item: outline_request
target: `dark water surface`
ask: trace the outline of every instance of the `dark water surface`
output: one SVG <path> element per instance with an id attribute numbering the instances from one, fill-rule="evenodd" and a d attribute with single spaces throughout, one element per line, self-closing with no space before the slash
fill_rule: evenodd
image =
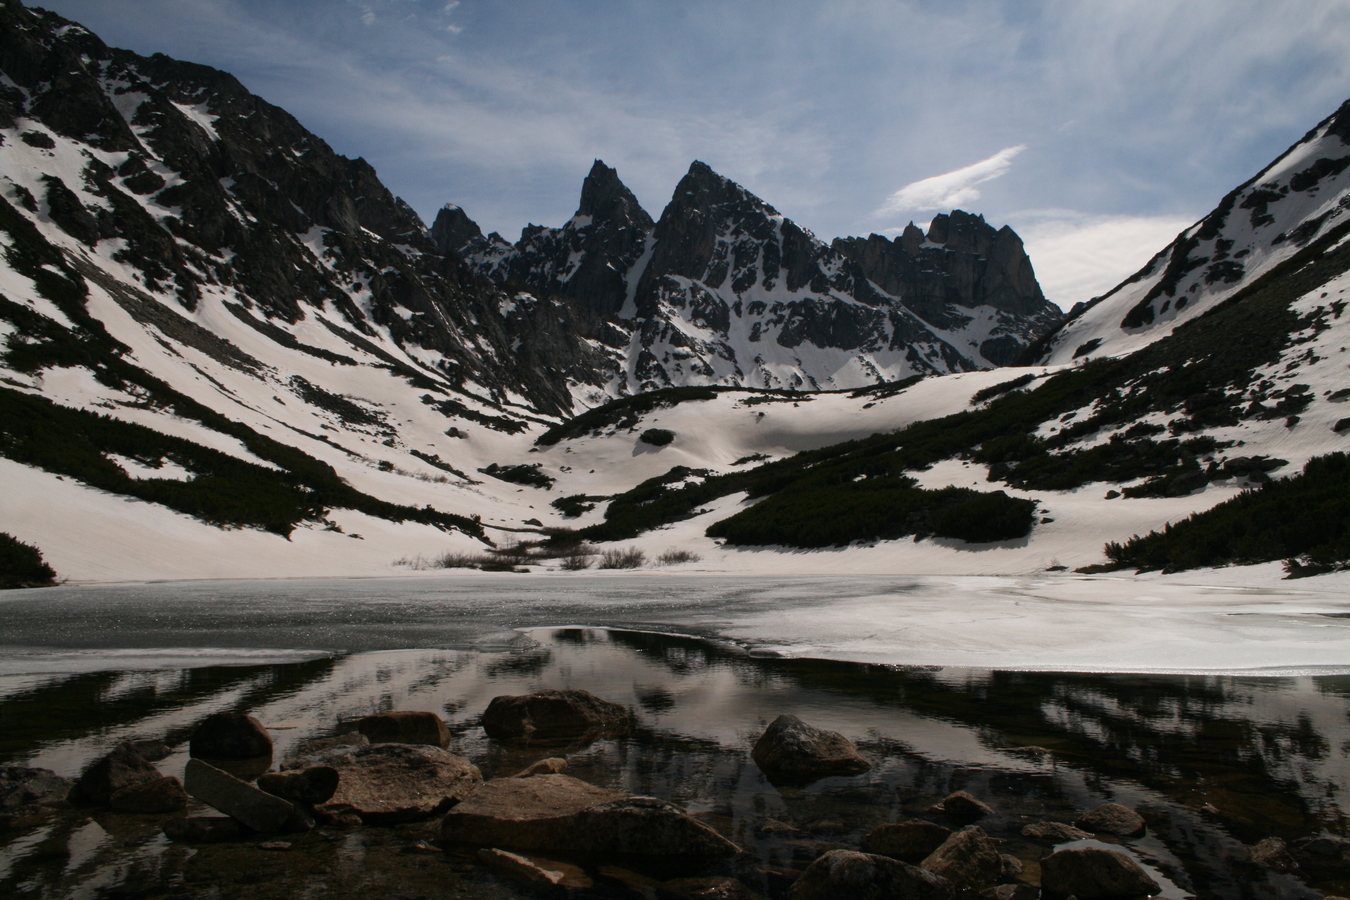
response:
<path id="1" fill-rule="evenodd" d="M 1024 878 L 1034 884 L 1045 849 L 1020 838 L 1030 820 L 1066 821 L 1107 799 L 1141 809 L 1151 827 L 1144 838 L 1123 842 L 1165 885 L 1164 897 L 1301 898 L 1350 893 L 1350 883 L 1273 874 L 1240 863 L 1244 846 L 1270 836 L 1345 835 L 1350 788 L 1350 676 L 1270 677 L 1058 674 L 891 666 L 758 656 L 716 637 L 725 595 L 693 597 L 616 590 L 586 604 L 540 596 L 527 605 L 500 597 L 433 610 L 413 594 L 377 601 L 356 582 L 349 595 L 336 586 L 301 603 L 286 591 L 212 585 L 128 587 L 52 595 L 31 591 L 0 609 L 0 762 L 43 766 L 70 777 L 121 739 L 160 736 L 179 749 L 159 769 L 181 776 L 189 731 L 205 714 L 230 709 L 254 714 L 271 729 L 280 761 L 303 740 L 342 730 L 364 714 L 393 709 L 436 710 L 451 724 L 454 751 L 470 758 L 488 777 L 512 773 L 543 756 L 565 755 L 573 775 L 594 783 L 671 800 L 723 831 L 748 851 L 744 859 L 707 873 L 647 873 L 735 875 L 766 896 L 781 896 L 789 875 L 833 847 L 855 848 L 873 826 L 920 816 L 950 791 L 967 790 L 997 809 L 982 825 L 1025 863 Z M 161 818 L 61 809 L 0 830 L 0 898 L 530 897 L 479 868 L 471 859 L 435 849 L 435 824 L 347 830 L 325 828 L 291 839 L 292 850 L 272 853 L 249 843 L 191 848 L 170 844 L 159 831 Z M 493 696 L 562 687 L 582 688 L 633 708 L 639 725 L 625 738 L 547 749 L 512 749 L 487 740 L 477 719 Z M 876 766 L 863 776 L 826 779 L 804 788 L 778 788 L 766 781 L 748 755 L 755 738 L 782 712 L 851 737 Z M 602 885 L 594 896 L 640 896 Z M 605 620 L 614 628 L 564 626 Z"/>

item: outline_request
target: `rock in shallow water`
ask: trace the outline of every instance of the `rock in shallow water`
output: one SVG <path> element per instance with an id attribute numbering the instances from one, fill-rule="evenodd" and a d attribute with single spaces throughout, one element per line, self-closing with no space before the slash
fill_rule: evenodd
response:
<path id="1" fill-rule="evenodd" d="M 340 757 L 333 757 L 333 766 L 339 774 L 337 789 L 328 800 L 315 809 L 327 817 L 354 813 L 367 823 L 392 823 L 423 818 L 445 810 L 474 791 L 483 780 L 479 770 L 467 760 L 438 747 L 389 743 L 358 748 Z"/>
<path id="2" fill-rule="evenodd" d="M 1146 822 L 1136 811 L 1117 803 L 1106 803 L 1085 814 L 1074 823 L 1078 828 L 1095 833 L 1103 833 L 1126 837 L 1142 836 L 1146 830 Z"/>
<path id="3" fill-rule="evenodd" d="M 478 851 L 478 860 L 503 877 L 539 889 L 588 890 L 593 887 L 593 883 L 583 870 L 571 864 L 525 856 L 493 848 L 485 848 Z"/>
<path id="4" fill-rule="evenodd" d="M 1062 849 L 1041 861 L 1041 882 L 1044 896 L 1058 900 L 1074 896 L 1080 900 L 1124 900 L 1157 894 L 1161 889 L 1149 874 L 1130 857 L 1119 851 L 1093 847 Z"/>
<path id="5" fill-rule="evenodd" d="M 907 900 L 953 900 L 954 888 L 946 879 L 911 865 L 887 857 L 845 850 L 834 850 L 825 854 L 810 865 L 793 887 L 790 894 L 791 900 L 891 900 L 898 897 Z"/>
<path id="6" fill-rule="evenodd" d="M 506 778 L 489 781 L 452 809 L 442 822 L 441 837 L 448 842 L 548 852 L 588 854 L 616 854 L 649 857 L 720 857 L 733 855 L 739 848 L 712 829 L 668 803 L 593 786 L 566 775 L 547 774 L 524 778 Z"/>
<path id="7" fill-rule="evenodd" d="M 979 827 L 971 825 L 952 834 L 919 865 L 922 869 L 947 879 L 959 890 L 977 890 L 992 886 L 1012 874 L 1010 862 L 1000 853 L 997 843 Z"/>
<path id="8" fill-rule="evenodd" d="M 122 743 L 105 756 L 86 767 L 69 793 L 71 803 L 93 805 L 107 805 L 114 793 L 130 786 L 157 781 L 162 777 L 161 773 L 134 750 L 130 744 Z"/>
<path id="9" fill-rule="evenodd" d="M 751 757 L 770 780 L 791 783 L 805 782 L 832 775 L 852 775 L 868 771 L 872 765 L 859 754 L 853 743 L 839 733 L 816 728 L 791 715 L 779 715 L 756 742 Z"/>
<path id="10" fill-rule="evenodd" d="M 940 813 L 959 823 L 971 823 L 994 813 L 994 809 L 965 791 L 958 791 L 949 795 L 931 809 L 935 812 Z"/>
<path id="11" fill-rule="evenodd" d="M 11 810 L 28 806 L 53 805 L 64 802 L 72 790 L 73 782 L 45 768 L 33 768 L 22 766 L 2 766 L 0 770 L 0 810 Z"/>
<path id="12" fill-rule="evenodd" d="M 482 717 L 482 724 L 489 737 L 501 741 L 534 742 L 564 741 L 624 731 L 631 723 L 631 715 L 625 707 L 602 699 L 584 690 L 545 690 L 526 695 L 494 697 Z"/>
<path id="13" fill-rule="evenodd" d="M 263 791 L 199 759 L 190 759 L 185 769 L 185 788 L 191 796 L 244 824 L 255 831 L 269 833 L 288 830 L 296 813 L 294 805 L 289 801 Z"/>
<path id="14" fill-rule="evenodd" d="M 164 825 L 164 833 L 174 842 L 191 844 L 224 842 L 238 840 L 246 834 L 246 828 L 235 819 L 227 817 L 181 817 L 168 820 Z"/>
<path id="15" fill-rule="evenodd" d="M 239 713 L 221 712 L 210 715 L 197 726 L 189 739 L 189 752 L 191 757 L 212 760 L 250 760 L 262 757 L 271 758 L 273 751 L 273 742 L 265 727 L 254 717 Z"/>
<path id="16" fill-rule="evenodd" d="M 917 819 L 897 824 L 882 825 L 872 830 L 863 840 L 863 850 L 868 853 L 885 856 L 916 864 L 922 861 L 940 847 L 953 834 L 951 830 L 940 825 Z"/>
<path id="17" fill-rule="evenodd" d="M 447 748 L 450 742 L 449 730 L 439 715 L 429 711 L 396 711 L 364 717 L 357 724 L 358 731 L 368 739 L 371 744 L 389 743 L 418 744 Z"/>
<path id="18" fill-rule="evenodd" d="M 181 781 L 176 777 L 172 776 L 126 787 L 112 794 L 108 803 L 112 808 L 120 811 L 141 814 L 163 814 L 181 811 L 186 808 L 189 798 Z"/>
<path id="19" fill-rule="evenodd" d="M 338 788 L 340 775 L 336 768 L 329 766 L 313 766 L 307 768 L 262 774 L 257 780 L 257 786 L 264 791 L 293 802 L 313 806 L 329 801 Z"/>

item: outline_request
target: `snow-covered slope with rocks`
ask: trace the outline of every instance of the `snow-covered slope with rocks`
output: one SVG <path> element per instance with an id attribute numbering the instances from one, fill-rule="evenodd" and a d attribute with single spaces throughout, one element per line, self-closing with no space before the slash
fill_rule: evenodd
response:
<path id="1" fill-rule="evenodd" d="M 598 160 L 585 180 L 578 212 L 559 229 L 529 225 L 514 246 L 495 233 L 486 237 L 459 206 L 446 206 L 431 231 L 440 248 L 461 254 L 474 268 L 506 287 L 522 287 L 538 298 L 560 298 L 592 321 L 586 335 L 612 351 L 607 392 L 613 396 L 675 385 L 713 384 L 810 390 L 857 387 L 914 375 L 969 371 L 1014 362 L 1028 344 L 1058 323 L 1059 311 L 1044 299 L 1019 239 L 1008 227 L 996 231 L 981 218 L 958 211 L 935 218 L 927 236 L 913 227 L 894 242 L 878 235 L 826 244 L 741 187 L 699 162 L 694 162 L 656 223 L 611 169 Z"/>
<path id="2" fill-rule="evenodd" d="M 1041 362 L 1055 364 L 1129 353 L 1163 337 L 1181 323 L 1195 319 L 1240 292 L 1314 243 L 1318 238 L 1346 225 L 1350 208 L 1350 105 L 1349 101 L 1258 174 L 1223 198 L 1214 211 L 1180 234 L 1174 242 L 1154 256 L 1147 266 L 1105 295 L 1084 305 L 1038 350 Z"/>

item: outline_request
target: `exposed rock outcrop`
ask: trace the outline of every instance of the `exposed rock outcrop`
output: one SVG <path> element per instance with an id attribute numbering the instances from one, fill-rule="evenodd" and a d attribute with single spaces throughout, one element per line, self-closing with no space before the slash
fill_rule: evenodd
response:
<path id="1" fill-rule="evenodd" d="M 838 733 L 808 725 L 795 716 L 784 714 L 775 719 L 757 741 L 752 750 L 752 759 L 771 780 L 786 782 L 807 782 L 831 775 L 853 775 L 868 771 L 872 764 L 861 756 L 852 742 Z"/>
<path id="2" fill-rule="evenodd" d="M 604 700 L 584 690 L 544 690 L 525 695 L 512 696 L 506 695 L 495 697 L 482 715 L 482 724 L 489 737 L 496 740 L 526 742 L 549 742 L 574 740 L 622 731 L 630 725 L 631 717 L 627 709 L 619 704 Z"/>
<path id="3" fill-rule="evenodd" d="M 1062 849 L 1041 861 L 1042 893 L 1053 900 L 1075 897 L 1079 900 L 1124 900 L 1157 894 L 1162 890 L 1154 879 L 1130 857 L 1119 851 L 1093 847 Z"/>
<path id="4" fill-rule="evenodd" d="M 368 716 L 361 719 L 357 724 L 358 731 L 368 739 L 371 744 L 390 743 L 423 744 L 445 748 L 449 747 L 450 733 L 441 717 L 433 711 L 395 711 Z"/>
<path id="5" fill-rule="evenodd" d="M 440 748 L 423 745 L 378 744 L 352 751 L 346 758 L 334 758 L 331 763 L 339 775 L 338 788 L 328 800 L 315 808 L 318 813 L 328 816 L 354 814 L 367 823 L 392 823 L 428 817 L 443 811 L 471 794 L 483 780 L 478 768 L 467 760 Z"/>

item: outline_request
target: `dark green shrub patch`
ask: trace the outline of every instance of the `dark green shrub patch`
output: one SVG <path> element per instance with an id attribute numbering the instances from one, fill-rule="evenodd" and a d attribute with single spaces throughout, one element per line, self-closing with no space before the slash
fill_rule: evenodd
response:
<path id="1" fill-rule="evenodd" d="M 1302 570 L 1326 571 L 1350 565 L 1350 458 L 1344 452 L 1311 459 L 1301 474 L 1251 489 L 1217 506 L 1142 537 L 1137 535 L 1122 543 L 1107 543 L 1105 552 L 1113 569 L 1176 570 L 1239 563 L 1291 560 L 1290 574 L 1311 574 Z"/>
<path id="2" fill-rule="evenodd" d="M 494 463 L 478 471 L 503 481 L 549 490 L 555 482 L 554 478 L 541 471 L 541 464 L 503 466 Z"/>
<path id="3" fill-rule="evenodd" d="M 549 504 L 567 518 L 576 518 L 593 509 L 596 503 L 605 498 L 601 497 L 593 497 L 582 494 L 575 494 L 555 499 Z"/>
<path id="4" fill-rule="evenodd" d="M 1034 522 L 1034 501 L 1011 498 L 1002 492 L 983 493 L 964 488 L 950 487 L 935 491 L 917 488 L 915 480 L 904 477 L 884 477 L 843 484 L 810 483 L 781 491 L 742 512 L 709 526 L 707 536 L 724 538 L 732 545 L 779 545 L 803 548 L 837 546 L 859 541 L 933 535 L 975 542 L 987 542 L 1020 538 L 1029 534 Z"/>
<path id="5" fill-rule="evenodd" d="M 672 443 L 675 437 L 675 433 L 667 429 L 655 428 L 651 428 L 644 431 L 640 436 L 640 440 L 645 443 L 655 446 L 666 446 Z"/>
<path id="6" fill-rule="evenodd" d="M 6 589 L 49 586 L 55 583 L 56 573 L 43 559 L 40 551 L 37 547 L 21 542 L 9 534 L 0 532 L 0 589 Z"/>
<path id="7" fill-rule="evenodd" d="M 1035 373 L 1026 373 L 1008 381 L 993 385 L 975 392 L 970 401 L 971 405 L 976 405 L 985 401 L 1028 385 L 1038 377 Z"/>
<path id="8" fill-rule="evenodd" d="M 733 389 L 717 387 L 678 387 L 653 391 L 611 401 L 548 429 L 536 441 L 536 445 L 551 446 L 565 439 L 575 439 L 606 427 L 631 428 L 636 426 L 641 416 L 656 409 L 672 407 L 683 402 L 709 400 L 714 399 L 718 393 Z"/>

